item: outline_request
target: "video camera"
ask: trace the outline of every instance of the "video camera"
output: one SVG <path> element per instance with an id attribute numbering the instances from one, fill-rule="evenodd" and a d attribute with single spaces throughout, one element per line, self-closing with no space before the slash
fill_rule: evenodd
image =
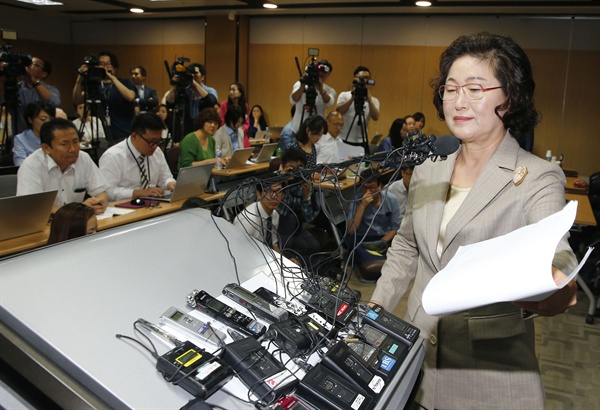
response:
<path id="1" fill-rule="evenodd" d="M 165 65 L 169 74 L 170 78 L 170 84 L 178 88 L 183 89 L 193 84 L 193 78 L 197 71 L 197 67 L 193 66 L 185 65 L 185 63 L 189 63 L 191 59 L 183 57 L 179 57 L 176 61 L 172 63 L 170 70 L 169 70 L 167 62 L 165 60 Z"/>
<path id="2" fill-rule="evenodd" d="M 364 109 L 364 103 L 368 96 L 368 92 L 366 86 L 371 86 L 375 85 L 375 80 L 369 79 L 363 76 L 359 76 L 357 80 L 353 80 L 353 85 L 354 89 L 353 91 L 355 110 L 357 112 L 363 113 Z"/>
<path id="3" fill-rule="evenodd" d="M 98 67 L 99 63 L 99 59 L 97 55 L 93 54 L 84 57 L 83 62 L 87 67 L 87 71 L 80 68 L 77 69 L 78 74 L 85 78 L 89 82 L 96 82 L 98 83 L 108 78 L 107 77 L 106 69 L 102 67 Z"/>
<path id="4" fill-rule="evenodd" d="M 300 82 L 308 86 L 313 86 L 319 82 L 319 73 L 321 72 L 330 73 L 330 67 L 325 64 L 321 64 L 316 61 L 316 57 L 313 56 L 309 65 L 305 67 L 305 74 L 300 78 Z"/>
<path id="5" fill-rule="evenodd" d="M 17 77 L 26 74 L 26 68 L 32 64 L 32 60 L 31 56 L 26 54 L 14 53 L 11 45 L 0 45 L 0 62 L 4 63 L 3 70 L 0 74 L 4 74 L 8 77 Z"/>

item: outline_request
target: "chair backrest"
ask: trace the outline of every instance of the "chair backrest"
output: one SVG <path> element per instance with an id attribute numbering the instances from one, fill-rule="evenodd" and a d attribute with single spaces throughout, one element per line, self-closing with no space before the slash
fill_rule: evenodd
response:
<path id="1" fill-rule="evenodd" d="M 588 195 L 592 196 L 596 196 L 600 195 L 600 172 L 596 172 L 590 176 L 589 180 L 588 191 Z"/>
<path id="2" fill-rule="evenodd" d="M 10 197 L 12 196 L 16 196 L 17 188 L 17 174 L 11 174 L 9 175 L 0 175 L 0 198 Z"/>
<path id="3" fill-rule="evenodd" d="M 168 150 L 167 150 L 165 155 L 167 163 L 174 178 L 177 178 L 178 172 L 178 162 L 180 154 L 180 148 L 178 147 L 173 147 Z"/>

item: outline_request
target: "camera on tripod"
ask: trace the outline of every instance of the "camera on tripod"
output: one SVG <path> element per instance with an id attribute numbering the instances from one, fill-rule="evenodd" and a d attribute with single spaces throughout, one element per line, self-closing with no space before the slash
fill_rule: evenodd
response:
<path id="1" fill-rule="evenodd" d="M 353 86 L 354 88 L 353 93 L 354 99 L 355 111 L 360 112 L 364 112 L 364 103 L 368 95 L 367 86 L 375 85 L 375 80 L 373 80 L 363 76 L 359 76 L 357 79 L 353 80 Z"/>
<path id="2" fill-rule="evenodd" d="M 184 89 L 193 84 L 193 78 L 196 73 L 197 67 L 195 66 L 185 65 L 185 63 L 189 63 L 191 59 L 183 57 L 179 57 L 172 65 L 169 73 L 171 77 L 170 84 L 177 87 L 179 89 Z"/>
<path id="3" fill-rule="evenodd" d="M 4 63 L 2 72 L 5 76 L 10 77 L 17 77 L 26 74 L 26 68 L 32 64 L 32 60 L 31 56 L 26 54 L 14 53 L 12 50 L 12 45 L 0 45 L 0 62 Z"/>
<path id="4" fill-rule="evenodd" d="M 106 69 L 102 67 L 98 67 L 100 63 L 98 56 L 94 54 L 89 55 L 84 57 L 83 62 L 87 66 L 87 70 L 83 70 L 81 67 L 77 69 L 78 74 L 85 78 L 86 81 L 92 83 L 98 83 L 108 78 L 107 75 Z"/>
<path id="5" fill-rule="evenodd" d="M 311 63 L 305 68 L 305 74 L 301 77 L 300 81 L 304 84 L 308 86 L 313 86 L 319 82 L 319 73 L 323 72 L 328 74 L 330 71 L 330 67 L 325 64 L 319 63 L 316 61 L 316 57 L 313 56 L 311 59 Z"/>

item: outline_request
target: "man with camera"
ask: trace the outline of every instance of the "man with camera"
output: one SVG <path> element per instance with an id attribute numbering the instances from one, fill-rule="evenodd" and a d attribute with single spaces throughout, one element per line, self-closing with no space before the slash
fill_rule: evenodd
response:
<path id="1" fill-rule="evenodd" d="M 31 60 L 31 64 L 25 68 L 25 72 L 21 81 L 17 83 L 18 101 L 18 111 L 16 127 L 17 127 L 17 133 L 23 132 L 28 128 L 26 120 L 24 116 L 24 111 L 28 104 L 41 101 L 50 105 L 55 108 L 59 106 L 61 101 L 59 90 L 55 87 L 44 82 L 52 70 L 51 64 L 46 60 L 42 58 L 33 56 Z"/>
<path id="2" fill-rule="evenodd" d="M 134 103 L 136 96 L 136 87 L 127 79 L 120 79 L 116 77 L 116 71 L 118 67 L 118 59 L 113 53 L 102 51 L 96 56 L 92 55 L 85 58 L 84 63 L 78 71 L 78 76 L 73 91 L 73 101 L 75 105 L 85 102 L 91 105 L 92 115 L 106 119 L 105 135 L 111 145 L 123 140 L 131 134 L 131 122 L 135 116 Z M 96 105 L 96 101 L 101 101 L 100 107 Z M 99 109 L 103 112 L 93 112 Z"/>
<path id="3" fill-rule="evenodd" d="M 380 103 L 378 99 L 372 96 L 367 87 L 374 84 L 369 69 L 363 66 L 359 66 L 354 71 L 354 77 L 352 90 L 343 92 L 338 97 L 336 110 L 344 116 L 344 126 L 341 132 L 341 136 L 344 141 L 356 144 L 362 144 L 368 151 L 368 123 L 371 118 L 376 122 L 379 118 Z"/>
<path id="4" fill-rule="evenodd" d="M 135 85 L 137 94 L 135 100 L 135 109 L 136 115 L 141 113 L 150 112 L 158 105 L 158 98 L 156 89 L 149 87 L 145 84 L 147 72 L 143 66 L 139 65 L 136 65 L 130 68 L 131 81 Z"/>
<path id="5" fill-rule="evenodd" d="M 311 63 L 306 69 L 305 73 L 293 86 L 292 92 L 290 96 L 290 101 L 296 108 L 292 122 L 292 131 L 296 134 L 302 122 L 311 116 L 316 115 L 324 116 L 326 108 L 335 104 L 336 93 L 335 89 L 325 84 L 332 71 L 332 64 L 327 60 L 319 60 L 321 61 Z"/>
<path id="6" fill-rule="evenodd" d="M 206 68 L 202 64 L 196 63 L 192 63 L 184 67 L 184 62 L 189 60 L 182 58 L 173 65 L 171 83 L 172 87 L 166 96 L 166 101 L 168 105 L 175 105 L 175 107 L 183 105 L 183 132 L 179 129 L 174 130 L 174 138 L 175 142 L 179 142 L 186 135 L 195 130 L 194 121 L 202 109 L 209 107 L 219 107 L 217 91 L 213 88 L 205 85 Z"/>

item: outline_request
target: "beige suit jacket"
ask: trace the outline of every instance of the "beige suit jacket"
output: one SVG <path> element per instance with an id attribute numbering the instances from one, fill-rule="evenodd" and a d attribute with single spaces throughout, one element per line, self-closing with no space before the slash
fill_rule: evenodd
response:
<path id="1" fill-rule="evenodd" d="M 421 306 L 422 294 L 429 280 L 450 261 L 460 246 L 477 242 L 505 234 L 538 221 L 562 209 L 565 204 L 564 188 L 565 178 L 561 168 L 520 149 L 515 139 L 507 134 L 457 212 L 447 225 L 445 244 L 440 259 L 436 251 L 442 216 L 457 153 L 442 162 L 427 162 L 415 168 L 409 191 L 409 204 L 401 227 L 391 246 L 372 300 L 380 302 L 387 310 L 393 310 L 406 291 L 411 279 L 415 280 L 408 302 L 407 320 L 420 328 L 426 344 L 426 358 L 423 366 L 424 378 L 417 400 L 426 409 L 492 409 L 543 408 L 543 392 L 534 347 L 534 330 L 532 321 L 522 321 L 519 308 L 510 303 L 501 303 L 438 318 L 427 315 Z M 558 247 L 553 264 L 566 273 L 570 273 L 577 263 L 565 234 Z M 526 165 L 528 173 L 519 186 L 513 182 L 514 168 Z M 515 269 L 519 268 L 519 261 L 514 260 Z"/>

